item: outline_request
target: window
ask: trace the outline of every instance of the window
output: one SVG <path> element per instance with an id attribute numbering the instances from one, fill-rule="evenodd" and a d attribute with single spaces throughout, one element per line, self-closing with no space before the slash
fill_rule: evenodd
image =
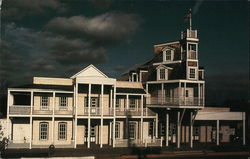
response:
<path id="1" fill-rule="evenodd" d="M 161 69 L 158 71 L 160 71 L 159 75 L 159 79 L 162 80 L 166 79 L 165 78 L 165 69 Z"/>
<path id="2" fill-rule="evenodd" d="M 63 96 L 59 98 L 59 105 L 60 109 L 66 109 L 67 105 L 67 97 L 65 96 Z"/>
<path id="3" fill-rule="evenodd" d="M 120 138 L 120 124 L 121 123 L 117 122 L 115 124 L 115 138 Z"/>
<path id="4" fill-rule="evenodd" d="M 48 129 L 49 131 L 48 123 L 46 122 L 42 122 L 41 124 L 40 122 L 39 130 L 40 134 L 39 132 L 39 139 L 42 140 L 48 140 Z"/>
<path id="5" fill-rule="evenodd" d="M 154 122 L 150 121 L 152 122 L 149 122 L 149 129 L 148 134 L 149 136 L 153 136 L 154 126 Z"/>
<path id="6" fill-rule="evenodd" d="M 185 97 L 189 97 L 189 91 L 187 89 L 185 92 Z"/>
<path id="7" fill-rule="evenodd" d="M 91 97 L 91 99 L 90 103 L 91 107 L 99 107 L 98 98 L 96 97 Z M 85 107 L 88 107 L 88 99 L 90 98 L 86 97 L 85 98 Z"/>
<path id="8" fill-rule="evenodd" d="M 47 110 L 49 105 L 49 97 L 47 96 L 41 96 L 41 101 L 40 102 L 41 106 L 41 110 Z"/>
<path id="9" fill-rule="evenodd" d="M 63 122 L 60 122 L 58 125 L 58 140 L 66 140 L 67 138 L 67 123 Z"/>
<path id="10" fill-rule="evenodd" d="M 191 50 L 196 51 L 196 44 L 188 44 L 188 49 Z"/>
<path id="11" fill-rule="evenodd" d="M 195 79 L 196 77 L 196 69 L 192 68 L 190 68 L 189 71 L 189 78 Z"/>
<path id="12" fill-rule="evenodd" d="M 172 61 L 172 57 L 171 50 L 167 50 L 169 51 L 166 51 L 166 61 Z"/>
<path id="13" fill-rule="evenodd" d="M 129 139 L 135 139 L 136 137 L 136 123 L 129 123 Z"/>
<path id="14" fill-rule="evenodd" d="M 116 108 L 119 108 L 120 106 L 120 99 L 116 98 Z"/>
<path id="15" fill-rule="evenodd" d="M 188 59 L 197 59 L 196 56 L 196 51 L 190 50 L 188 53 Z"/>
<path id="16" fill-rule="evenodd" d="M 200 131 L 199 127 L 193 127 L 193 132 L 194 140 L 199 140 Z"/>
<path id="17" fill-rule="evenodd" d="M 130 104 L 129 102 L 129 108 L 131 109 L 135 109 L 136 107 L 136 99 L 132 98 L 130 99 L 129 100 Z"/>
<path id="18" fill-rule="evenodd" d="M 91 126 L 90 129 L 90 136 L 93 137 L 95 136 L 95 126 Z M 88 126 L 86 126 L 85 131 L 85 137 L 89 136 L 88 135 Z"/>

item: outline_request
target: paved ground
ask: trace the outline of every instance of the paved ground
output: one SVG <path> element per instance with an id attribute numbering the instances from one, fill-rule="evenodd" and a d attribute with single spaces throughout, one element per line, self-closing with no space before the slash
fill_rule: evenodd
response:
<path id="1" fill-rule="evenodd" d="M 96 145 L 91 145 L 91 149 L 87 149 L 84 145 L 80 146 L 76 149 L 72 149 L 66 148 L 55 149 L 54 153 L 50 154 L 48 149 L 7 149 L 2 155 L 3 158 L 32 157 L 49 157 L 47 156 L 61 157 L 66 156 L 71 157 L 90 156 L 94 156 L 98 159 L 123 159 L 150 158 L 161 159 L 166 158 L 177 159 L 179 158 L 184 159 L 195 158 L 199 159 L 203 158 L 208 159 L 216 157 L 216 159 L 224 159 L 222 158 L 231 159 L 246 159 L 249 155 L 249 147 L 245 146 L 237 145 L 223 145 L 219 147 L 213 145 L 209 145 L 205 144 L 203 145 L 197 145 L 191 150 L 188 145 L 181 145 L 181 149 L 178 149 L 173 145 L 169 147 L 162 147 L 140 148 L 136 147 L 122 148 L 114 148 L 107 146 L 100 148 Z"/>

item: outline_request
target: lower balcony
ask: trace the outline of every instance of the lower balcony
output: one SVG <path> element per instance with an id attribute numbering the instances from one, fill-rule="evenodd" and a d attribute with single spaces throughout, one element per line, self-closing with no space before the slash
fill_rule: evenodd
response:
<path id="1" fill-rule="evenodd" d="M 14 106 L 10 106 L 9 109 L 9 114 L 12 115 L 30 115 L 31 111 L 31 106 L 23 105 L 12 105 Z"/>
<path id="2" fill-rule="evenodd" d="M 117 139 L 115 141 L 115 146 L 118 147 L 129 147 L 133 146 L 142 147 L 151 147 L 156 146 L 161 147 L 163 144 L 163 138 L 147 138 L 145 139 Z"/>
<path id="3" fill-rule="evenodd" d="M 169 98 L 155 97 L 151 97 L 146 99 L 146 105 L 149 106 L 202 106 L 200 107 L 204 106 L 204 102 L 203 98 L 193 97 L 183 98 L 185 97 L 175 98 Z"/>

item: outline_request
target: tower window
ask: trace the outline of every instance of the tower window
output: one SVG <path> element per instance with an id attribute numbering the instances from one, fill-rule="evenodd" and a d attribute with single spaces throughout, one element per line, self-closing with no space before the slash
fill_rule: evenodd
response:
<path id="1" fill-rule="evenodd" d="M 194 68 L 190 68 L 189 71 L 189 78 L 194 79 L 196 78 L 196 69 Z"/>

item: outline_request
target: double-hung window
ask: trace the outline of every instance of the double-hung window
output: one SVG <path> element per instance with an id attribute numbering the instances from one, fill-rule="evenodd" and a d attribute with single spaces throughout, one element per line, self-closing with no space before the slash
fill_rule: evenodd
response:
<path id="1" fill-rule="evenodd" d="M 121 123 L 117 122 L 115 124 L 115 138 L 120 138 L 120 124 Z"/>
<path id="2" fill-rule="evenodd" d="M 129 108 L 131 109 L 135 109 L 136 107 L 136 99 L 132 98 L 130 99 L 129 100 Z"/>
<path id="3" fill-rule="evenodd" d="M 67 109 L 67 97 L 65 96 L 61 96 L 59 99 L 59 108 L 62 109 Z"/>
<path id="4" fill-rule="evenodd" d="M 190 68 L 189 71 L 189 78 L 191 79 L 195 79 L 196 77 L 196 69 L 194 68 Z"/>
<path id="5" fill-rule="evenodd" d="M 58 140 L 67 140 L 67 123 L 65 122 L 60 122 L 58 125 Z"/>
<path id="6" fill-rule="evenodd" d="M 39 126 L 39 140 L 48 140 L 49 125 L 47 122 L 41 122 Z"/>
<path id="7" fill-rule="evenodd" d="M 41 96 L 40 107 L 41 105 L 41 110 L 47 110 L 49 105 L 49 97 L 47 96 Z"/>
<path id="8" fill-rule="evenodd" d="M 172 55 L 171 50 L 167 50 L 169 51 L 166 51 L 166 58 L 165 56 L 166 61 L 172 61 Z"/>
<path id="9" fill-rule="evenodd" d="M 116 98 L 116 108 L 120 108 L 120 99 Z"/>
<path id="10" fill-rule="evenodd" d="M 129 123 L 129 139 L 135 139 L 136 137 L 136 123 Z"/>
<path id="11" fill-rule="evenodd" d="M 165 69 L 161 69 L 158 71 L 160 71 L 159 75 L 159 79 L 162 80 L 164 80 L 166 75 L 165 73 L 166 73 Z"/>

